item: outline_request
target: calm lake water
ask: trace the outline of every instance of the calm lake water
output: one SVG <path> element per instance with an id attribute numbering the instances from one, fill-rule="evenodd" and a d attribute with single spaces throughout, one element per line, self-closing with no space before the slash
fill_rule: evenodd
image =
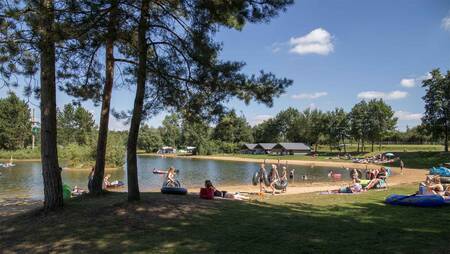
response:
<path id="1" fill-rule="evenodd" d="M 173 158 L 165 158 L 150 156 L 139 156 L 138 161 L 139 182 L 141 190 L 158 190 L 161 186 L 164 179 L 164 175 L 157 175 L 152 173 L 153 168 L 161 169 L 165 169 L 172 166 L 180 170 L 177 179 L 181 182 L 182 186 L 193 187 L 201 186 L 206 179 L 212 180 L 215 185 L 234 185 L 251 184 L 252 174 L 258 169 L 259 165 L 254 163 L 191 159 Z M 18 197 L 22 198 L 43 199 L 43 183 L 40 162 L 17 162 L 15 167 L 5 169 L 0 167 L 0 200 L 7 198 L 14 198 Z M 314 181 L 331 181 L 327 176 L 330 169 L 337 173 L 342 173 L 343 179 L 349 179 L 349 174 L 347 170 L 340 168 L 321 167 L 289 166 L 289 170 L 295 167 L 295 180 L 297 185 Z M 63 170 L 62 177 L 64 183 L 70 186 L 78 185 L 83 188 L 87 189 L 87 180 L 89 171 L 83 170 Z M 111 174 L 111 180 L 120 180 L 126 183 L 126 173 L 124 168 L 106 172 Z M 301 177 L 306 175 L 309 181 L 303 181 Z"/>

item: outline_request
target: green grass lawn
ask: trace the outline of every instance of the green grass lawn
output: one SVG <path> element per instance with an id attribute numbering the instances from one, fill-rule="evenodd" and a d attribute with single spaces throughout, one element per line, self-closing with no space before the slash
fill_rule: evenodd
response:
<path id="1" fill-rule="evenodd" d="M 141 202 L 128 204 L 125 193 L 110 193 L 101 198 L 86 198 L 70 201 L 66 206 L 65 211 L 46 216 L 36 213 L 28 213 L 4 220 L 0 225 L 0 248 L 4 253 L 13 252 L 62 252 L 93 253 L 106 252 L 115 253 L 128 252 L 167 253 L 366 253 L 450 253 L 450 206 L 438 208 L 397 207 L 385 205 L 383 201 L 389 193 L 411 193 L 416 190 L 416 185 L 393 187 L 388 191 L 375 191 L 357 195 L 329 195 L 307 194 L 269 197 L 261 201 L 243 202 L 214 200 L 214 201 L 201 200 L 194 196 L 173 196 L 154 193 L 143 193 Z"/>

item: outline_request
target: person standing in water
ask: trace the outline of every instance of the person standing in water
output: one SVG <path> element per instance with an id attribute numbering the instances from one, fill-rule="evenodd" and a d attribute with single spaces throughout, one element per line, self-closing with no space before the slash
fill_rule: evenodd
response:
<path id="1" fill-rule="evenodd" d="M 265 165 L 263 162 L 260 166 L 259 173 L 259 181 L 260 189 L 260 193 L 264 193 L 265 191 L 265 189 L 263 185 L 264 183 L 264 179 L 266 174 Z"/>
<path id="2" fill-rule="evenodd" d="M 277 170 L 277 166 L 274 164 L 272 164 L 272 167 L 269 175 L 270 187 L 272 190 L 272 195 L 276 194 L 275 193 L 275 184 L 278 179 L 279 179 L 279 175 Z"/>
<path id="3" fill-rule="evenodd" d="M 282 172 L 280 180 L 283 182 L 287 182 L 288 181 L 287 174 L 287 169 L 284 165 L 282 168 Z M 286 192 L 286 188 L 285 186 L 282 190 L 282 192 Z"/>
<path id="4" fill-rule="evenodd" d="M 400 165 L 401 175 L 403 175 L 404 162 L 400 159 Z"/>

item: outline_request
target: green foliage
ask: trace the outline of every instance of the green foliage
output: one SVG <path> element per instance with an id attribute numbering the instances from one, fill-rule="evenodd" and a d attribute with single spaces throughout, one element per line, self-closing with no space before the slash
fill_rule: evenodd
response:
<path id="1" fill-rule="evenodd" d="M 32 134 L 31 131 L 30 109 L 26 103 L 18 98 L 13 92 L 10 92 L 6 98 L 0 99 L 0 149 L 14 150 L 27 147 L 25 146 L 30 143 Z"/>
<path id="2" fill-rule="evenodd" d="M 143 125 L 145 126 L 142 126 L 139 133 L 138 142 L 138 149 L 140 149 L 144 150 L 148 153 L 153 152 L 155 152 L 163 146 L 163 142 L 160 135 L 158 130 L 151 128 L 147 125 Z"/>
<path id="3" fill-rule="evenodd" d="M 180 137 L 181 133 L 180 128 L 180 120 L 177 114 L 170 114 L 172 115 L 168 115 L 163 119 L 162 123 L 162 127 L 160 129 L 160 137 L 161 135 L 163 145 L 169 146 L 176 147 L 180 145 Z"/>
<path id="4" fill-rule="evenodd" d="M 71 104 L 66 104 L 61 112 L 59 109 L 57 112 L 58 139 L 58 144 L 64 145 L 68 144 L 75 143 L 79 145 L 88 145 L 92 143 L 94 138 L 95 122 L 93 118 L 93 114 L 88 111 L 84 108 L 80 106 L 75 107 Z"/>
<path id="5" fill-rule="evenodd" d="M 213 131 L 212 136 L 213 139 L 231 143 L 238 143 L 240 142 L 245 143 L 249 143 L 253 142 L 252 129 L 243 116 L 238 117 L 234 110 L 220 117 L 219 121 Z"/>
<path id="6" fill-rule="evenodd" d="M 106 153 L 105 160 L 106 166 L 111 167 L 122 167 L 125 163 L 126 143 L 126 139 L 127 133 L 125 132 L 109 132 L 107 144 L 106 149 Z M 91 153 L 95 154 L 96 147 L 94 146 Z"/>
<path id="7" fill-rule="evenodd" d="M 92 153 L 92 147 L 85 145 L 79 145 L 75 143 L 72 143 L 60 148 L 58 152 L 59 154 L 59 158 L 63 160 L 67 163 L 69 167 L 88 167 L 92 166 L 94 161 L 95 161 L 95 154 Z"/>
<path id="8" fill-rule="evenodd" d="M 422 97 L 425 103 L 425 113 L 422 119 L 424 125 L 433 136 L 435 138 L 444 138 L 445 144 L 445 151 L 448 152 L 448 142 L 450 119 L 450 70 L 444 77 L 441 73 L 439 69 L 431 70 L 431 78 L 427 79 L 423 81 L 423 86 L 426 90 L 426 94 Z"/>

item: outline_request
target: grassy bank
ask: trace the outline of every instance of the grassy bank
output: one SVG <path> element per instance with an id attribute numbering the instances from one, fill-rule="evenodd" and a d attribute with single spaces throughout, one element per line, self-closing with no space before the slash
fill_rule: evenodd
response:
<path id="1" fill-rule="evenodd" d="M 207 253 L 350 253 L 412 253 L 448 253 L 450 246 L 448 239 L 450 232 L 449 207 L 425 209 L 387 206 L 382 202 L 389 193 L 412 193 L 417 187 L 410 185 L 392 188 L 388 191 L 375 191 L 357 195 L 328 195 L 306 194 L 279 196 L 271 197 L 261 201 L 245 202 L 200 200 L 195 196 L 171 196 L 154 193 L 143 193 L 141 202 L 127 204 L 126 193 L 112 193 L 98 199 L 87 198 L 70 201 L 67 205 L 65 211 L 45 217 L 38 214 L 29 213 L 8 219 L 0 224 L 0 250 L 16 252 L 73 252 L 96 253 L 100 252 Z"/>

